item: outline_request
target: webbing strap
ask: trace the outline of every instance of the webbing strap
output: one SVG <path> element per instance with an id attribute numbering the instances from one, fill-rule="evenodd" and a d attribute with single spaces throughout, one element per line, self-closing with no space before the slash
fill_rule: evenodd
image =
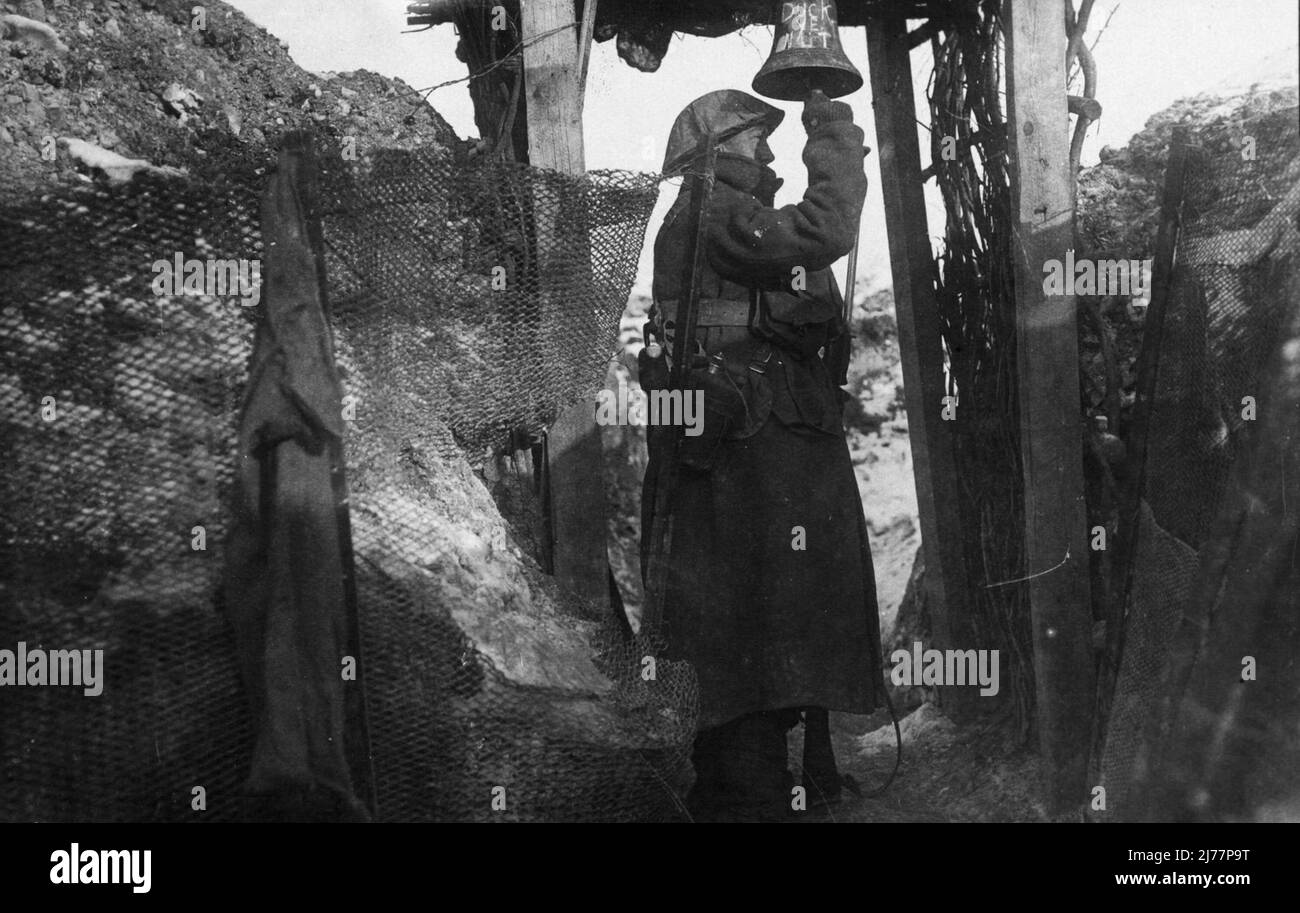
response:
<path id="1" fill-rule="evenodd" d="M 748 301 L 729 299 L 701 299 L 697 321 L 697 327 L 749 327 L 750 305 Z M 659 302 L 660 307 L 666 309 L 676 302 L 671 301 Z"/>

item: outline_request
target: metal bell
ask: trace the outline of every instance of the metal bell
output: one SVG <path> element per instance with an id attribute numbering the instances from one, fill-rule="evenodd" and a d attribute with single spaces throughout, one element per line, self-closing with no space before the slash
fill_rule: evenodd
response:
<path id="1" fill-rule="evenodd" d="M 849 94 L 863 87 L 863 77 L 844 53 L 838 31 L 838 11 L 834 0 L 794 0 L 781 3 L 773 48 L 768 59 L 753 81 L 753 90 L 764 97 L 792 101 L 805 101 L 816 89 L 833 98 Z"/>

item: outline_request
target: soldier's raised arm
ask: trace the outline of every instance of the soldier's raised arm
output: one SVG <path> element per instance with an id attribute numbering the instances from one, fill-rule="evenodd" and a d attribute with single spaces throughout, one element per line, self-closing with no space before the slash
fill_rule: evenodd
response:
<path id="1" fill-rule="evenodd" d="M 863 130 L 853 123 L 851 107 L 844 103 L 830 100 L 819 93 L 805 105 L 803 120 L 809 136 L 802 155 L 809 174 L 808 188 L 801 202 L 777 208 L 764 206 L 752 196 L 718 183 L 711 207 L 708 255 L 712 267 L 731 280 L 745 283 L 786 280 L 797 265 L 812 271 L 826 268 L 851 250 L 867 189 L 864 162 Z"/>

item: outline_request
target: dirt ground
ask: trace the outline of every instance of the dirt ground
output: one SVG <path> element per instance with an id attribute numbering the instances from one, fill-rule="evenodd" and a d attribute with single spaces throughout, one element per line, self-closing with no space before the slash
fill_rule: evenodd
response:
<path id="1" fill-rule="evenodd" d="M 839 804 L 806 812 L 808 822 L 845 823 L 968 822 L 982 821 L 1025 822 L 1052 820 L 1036 796 L 1041 768 L 1038 757 L 1014 738 L 1010 721 L 996 718 L 957 726 L 934 703 L 924 703 L 901 721 L 903 752 L 896 778 L 881 795 L 871 798 L 844 794 Z M 867 717 L 831 714 L 832 740 L 841 773 L 853 777 L 864 794 L 879 790 L 888 779 L 896 761 L 895 734 L 886 711 Z M 802 727 L 795 728 L 790 737 L 791 771 L 800 779 L 799 760 L 802 749 Z"/>

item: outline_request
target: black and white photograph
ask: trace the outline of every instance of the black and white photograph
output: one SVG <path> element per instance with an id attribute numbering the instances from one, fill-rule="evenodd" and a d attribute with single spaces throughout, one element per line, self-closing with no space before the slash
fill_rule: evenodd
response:
<path id="1" fill-rule="evenodd" d="M 167 843 L 200 840 L 173 823 L 239 824 L 214 839 L 273 848 L 278 825 L 381 824 L 379 831 L 302 830 L 314 840 L 424 841 L 414 823 L 857 824 L 892 826 L 862 840 L 980 841 L 983 827 L 1012 823 L 1015 844 L 1106 841 L 1107 855 L 1074 871 L 1094 883 L 1242 889 L 1277 825 L 1300 817 L 1300 4 L 1275 0 L 0 0 L 0 825 L 7 844 L 39 835 L 53 844 L 14 876 L 75 898 L 95 885 L 148 894 Z"/>

